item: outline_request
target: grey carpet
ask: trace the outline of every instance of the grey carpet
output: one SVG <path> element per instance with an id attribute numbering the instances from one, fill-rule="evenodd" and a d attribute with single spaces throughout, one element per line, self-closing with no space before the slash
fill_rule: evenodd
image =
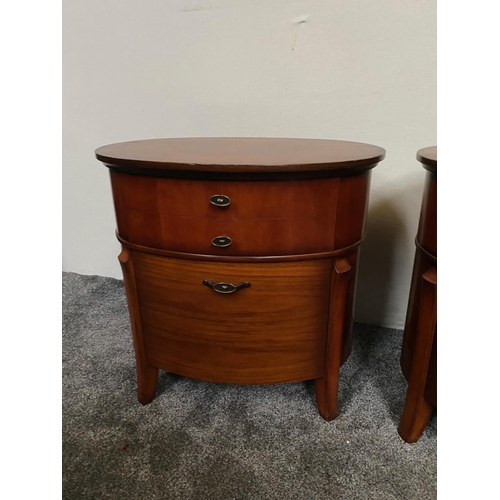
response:
<path id="1" fill-rule="evenodd" d="M 396 433 L 407 385 L 398 366 L 402 335 L 401 331 L 359 324 L 355 325 L 353 353 L 341 370 L 340 397 L 340 416 L 328 424 L 317 413 L 313 384 L 309 382 L 268 386 L 234 386 L 201 382 L 161 372 L 156 399 L 144 408 L 136 400 L 135 365 L 123 281 L 63 272 L 63 499 L 181 499 L 186 500 L 297 499 L 436 499 L 436 419 L 435 415 L 419 442 L 411 445 L 404 443 Z"/>

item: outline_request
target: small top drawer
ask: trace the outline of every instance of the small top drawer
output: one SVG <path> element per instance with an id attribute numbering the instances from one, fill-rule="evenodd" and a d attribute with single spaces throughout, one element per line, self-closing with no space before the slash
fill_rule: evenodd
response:
<path id="1" fill-rule="evenodd" d="M 210 181 L 148 177 L 144 177 L 112 172 L 111 176 L 114 190 L 118 191 L 123 208 L 156 213 L 172 216 L 179 216 L 244 219 L 290 217 L 313 217 L 334 215 L 338 190 L 339 178 L 317 179 L 298 181 Z"/>

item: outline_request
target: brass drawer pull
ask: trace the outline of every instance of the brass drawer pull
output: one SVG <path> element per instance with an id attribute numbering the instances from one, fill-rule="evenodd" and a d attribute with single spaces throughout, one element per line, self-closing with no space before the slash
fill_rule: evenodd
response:
<path id="1" fill-rule="evenodd" d="M 233 293 L 243 288 L 250 287 L 250 282 L 240 282 L 239 284 L 235 285 L 231 283 L 227 282 L 223 282 L 215 283 L 211 280 L 204 280 L 203 285 L 210 287 L 215 291 L 219 293 L 228 294 Z"/>
<path id="2" fill-rule="evenodd" d="M 221 248 L 230 246 L 232 242 L 231 238 L 227 236 L 218 236 L 212 240 L 212 244 L 217 247 Z"/>
<path id="3" fill-rule="evenodd" d="M 210 199 L 210 203 L 218 207 L 226 207 L 230 205 L 231 201 L 229 197 L 224 195 L 213 195 Z"/>

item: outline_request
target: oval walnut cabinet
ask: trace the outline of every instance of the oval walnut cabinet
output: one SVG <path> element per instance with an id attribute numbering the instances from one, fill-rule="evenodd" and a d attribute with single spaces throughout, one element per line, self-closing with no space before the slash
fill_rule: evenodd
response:
<path id="1" fill-rule="evenodd" d="M 406 398 L 398 429 L 400 436 L 407 442 L 412 443 L 417 441 L 425 428 L 433 410 L 437 405 L 437 147 L 429 147 L 417 151 L 417 158 L 426 170 L 426 176 L 418 230 L 416 240 L 416 251 L 400 362 L 403 373 L 408 383 Z"/>
<path id="2" fill-rule="evenodd" d="M 295 139 L 225 138 L 184 138 L 147 140 L 107 145 L 96 150 L 96 157 L 109 168 L 118 228 L 117 235 L 123 249 L 119 257 L 123 271 L 136 355 L 139 402 L 147 405 L 154 397 L 159 369 L 205 381 L 241 384 L 263 384 L 315 380 L 316 398 L 320 414 L 329 421 L 338 414 L 337 403 L 339 368 L 350 354 L 357 264 L 365 223 L 371 171 L 384 157 L 386 151 L 376 146 L 344 141 Z"/>

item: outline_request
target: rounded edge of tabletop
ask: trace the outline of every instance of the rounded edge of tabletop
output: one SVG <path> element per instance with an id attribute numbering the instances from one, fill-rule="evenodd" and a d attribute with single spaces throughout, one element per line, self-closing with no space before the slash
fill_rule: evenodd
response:
<path id="1" fill-rule="evenodd" d="M 437 146 L 433 146 L 429 147 L 423 148 L 417 151 L 416 158 L 423 166 L 427 170 L 437 174 Z"/>
<path id="2" fill-rule="evenodd" d="M 305 163 L 279 163 L 266 165 L 252 164 L 228 164 L 143 160 L 136 158 L 126 158 L 110 153 L 109 148 L 127 144 L 150 141 L 149 139 L 143 141 L 131 141 L 106 144 L 99 147 L 94 151 L 96 159 L 103 163 L 106 167 L 120 171 L 148 175 L 159 175 L 182 171 L 195 174 L 196 172 L 205 173 L 251 174 L 274 173 L 279 174 L 289 172 L 309 173 L 330 171 L 338 175 L 354 175 L 376 167 L 386 156 L 386 150 L 380 146 L 352 141 L 335 141 L 372 148 L 374 153 L 362 158 L 358 158 L 351 160 L 317 162 Z M 151 141 L 160 141 L 166 139 L 152 139 Z M 323 141 L 328 139 L 313 139 Z"/>

